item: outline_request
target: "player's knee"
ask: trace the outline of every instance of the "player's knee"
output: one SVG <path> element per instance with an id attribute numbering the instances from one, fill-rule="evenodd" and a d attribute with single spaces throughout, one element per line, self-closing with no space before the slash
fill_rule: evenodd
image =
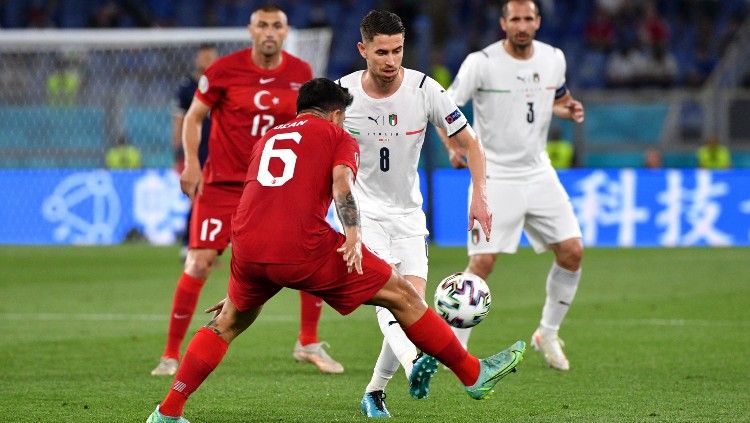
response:
<path id="1" fill-rule="evenodd" d="M 213 255 L 200 252 L 196 252 L 193 250 L 189 250 L 185 263 L 185 272 L 191 276 L 196 278 L 203 279 L 207 278 L 215 258 Z"/>
<path id="2" fill-rule="evenodd" d="M 580 267 L 583 255 L 583 245 L 580 239 L 572 239 L 563 243 L 560 252 L 558 255 L 558 262 L 561 267 L 571 271 L 577 271 Z"/>
<path id="3" fill-rule="evenodd" d="M 479 276 L 484 279 L 486 279 L 492 271 L 495 265 L 496 257 L 494 254 L 478 254 L 476 255 L 472 255 L 469 262 L 468 271 Z"/>

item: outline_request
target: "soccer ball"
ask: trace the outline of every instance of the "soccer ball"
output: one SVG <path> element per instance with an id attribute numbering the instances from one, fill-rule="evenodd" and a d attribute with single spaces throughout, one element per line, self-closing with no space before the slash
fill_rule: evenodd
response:
<path id="1" fill-rule="evenodd" d="M 470 328 L 480 323 L 486 316 L 489 311 L 491 303 L 491 295 L 487 283 L 480 277 L 471 273 L 454 273 L 441 281 L 437 287 L 434 298 L 434 308 L 449 325 L 459 328 Z"/>

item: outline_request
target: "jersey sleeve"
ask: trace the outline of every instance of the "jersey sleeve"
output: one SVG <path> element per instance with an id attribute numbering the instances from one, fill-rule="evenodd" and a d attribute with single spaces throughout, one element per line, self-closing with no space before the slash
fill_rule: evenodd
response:
<path id="1" fill-rule="evenodd" d="M 566 60 L 564 54 L 561 50 L 556 48 L 554 51 L 554 58 L 555 64 L 559 72 L 557 76 L 556 87 L 555 99 L 563 97 L 567 92 L 565 74 L 566 76 Z"/>
<path id="2" fill-rule="evenodd" d="M 211 108 L 225 95 L 225 88 L 222 83 L 221 76 L 222 72 L 218 65 L 224 62 L 220 60 L 208 67 L 205 72 L 200 78 L 198 82 L 198 87 L 194 95 Z"/>
<path id="3" fill-rule="evenodd" d="M 482 58 L 481 53 L 471 53 L 466 58 L 460 67 L 456 77 L 449 88 L 448 93 L 457 105 L 464 106 L 472 97 L 474 93 L 480 86 L 479 63 Z"/>
<path id="4" fill-rule="evenodd" d="M 434 79 L 427 76 L 423 88 L 425 91 L 425 96 L 427 104 L 428 120 L 436 126 L 445 130 L 449 136 L 454 135 L 467 125 L 467 120 L 451 97 Z"/>
<path id="5" fill-rule="evenodd" d="M 343 164 L 351 168 L 355 176 L 357 175 L 359 163 L 359 146 L 356 140 L 344 130 L 338 128 L 332 135 L 338 138 L 334 152 L 333 159 L 333 167 Z"/>

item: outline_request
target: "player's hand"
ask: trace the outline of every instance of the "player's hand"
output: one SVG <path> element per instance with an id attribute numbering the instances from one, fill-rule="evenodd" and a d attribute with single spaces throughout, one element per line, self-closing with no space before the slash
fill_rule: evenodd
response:
<path id="1" fill-rule="evenodd" d="M 467 167 L 467 160 L 465 152 L 455 148 L 448 149 L 448 154 L 451 165 L 455 168 L 459 169 Z"/>
<path id="2" fill-rule="evenodd" d="M 203 312 L 208 313 L 214 313 L 214 318 L 218 317 L 227 299 L 226 297 L 213 306 L 209 308 L 208 308 Z"/>
<path id="3" fill-rule="evenodd" d="M 479 195 L 475 192 L 472 196 L 469 215 L 469 222 L 468 230 L 471 231 L 476 223 L 473 222 L 477 221 L 481 227 L 485 235 L 486 240 L 489 241 L 492 224 L 492 215 L 487 204 L 486 197 L 483 195 Z"/>
<path id="4" fill-rule="evenodd" d="M 570 114 L 571 119 L 577 123 L 583 123 L 585 115 L 584 110 L 582 103 L 576 100 L 570 99 L 564 106 Z"/>
<path id="5" fill-rule="evenodd" d="M 186 165 L 181 175 L 180 180 L 181 190 L 192 200 L 194 200 L 196 195 L 203 192 L 203 181 L 202 172 L 198 163 L 193 165 Z"/>
<path id="6" fill-rule="evenodd" d="M 355 269 L 359 275 L 363 274 L 362 267 L 362 250 L 361 252 L 362 245 L 360 239 L 353 240 L 349 237 L 347 237 L 346 241 L 336 250 L 343 255 L 343 259 L 346 263 L 349 274 Z"/>

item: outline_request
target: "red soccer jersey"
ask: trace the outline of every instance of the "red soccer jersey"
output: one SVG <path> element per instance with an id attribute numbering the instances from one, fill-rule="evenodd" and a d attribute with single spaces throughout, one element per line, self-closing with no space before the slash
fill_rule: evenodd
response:
<path id="1" fill-rule="evenodd" d="M 283 51 L 282 62 L 277 68 L 270 70 L 260 68 L 253 63 L 251 57 L 252 48 L 248 48 L 230 54 L 219 59 L 208 68 L 200 81 L 195 96 L 211 108 L 211 116 L 212 124 L 209 139 L 209 156 L 204 167 L 204 179 L 207 183 L 218 182 L 242 182 L 246 174 L 251 150 L 256 141 L 262 137 L 269 128 L 291 120 L 296 114 L 296 103 L 299 87 L 312 78 L 312 72 L 309 64 Z"/>
<path id="2" fill-rule="evenodd" d="M 332 199 L 332 172 L 334 167 L 340 164 L 348 166 L 356 173 L 358 167 L 359 147 L 355 140 L 345 131 L 328 121 L 309 115 L 303 115 L 293 120 L 271 129 L 254 147 L 241 200 L 232 220 L 232 235 L 233 255 L 250 262 L 297 264 L 316 259 L 327 253 L 337 246 L 338 235 L 324 219 Z"/>

